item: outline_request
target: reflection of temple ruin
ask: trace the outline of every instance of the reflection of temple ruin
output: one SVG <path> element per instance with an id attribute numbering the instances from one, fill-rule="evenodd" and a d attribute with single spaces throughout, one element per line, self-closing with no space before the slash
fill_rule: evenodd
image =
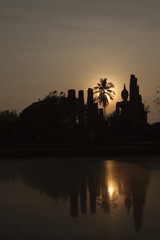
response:
<path id="1" fill-rule="evenodd" d="M 121 188 L 119 188 L 119 194 L 125 196 L 125 202 L 124 200 L 125 207 L 127 208 L 128 214 L 132 208 L 133 210 L 133 216 L 134 220 L 135 228 L 138 232 L 142 227 L 143 211 L 145 204 L 145 200 L 147 193 L 147 189 L 149 182 L 149 172 L 147 168 L 136 165 L 134 165 L 133 168 L 129 167 L 127 171 L 122 169 L 122 171 L 120 171 L 120 176 L 119 181 L 124 186 Z"/>
<path id="2" fill-rule="evenodd" d="M 0 180 L 16 179 L 16 177 L 20 177 L 24 182 L 33 188 L 38 190 L 46 195 L 57 203 L 61 200 L 63 201 L 68 199 L 70 203 L 70 216 L 75 218 L 80 214 L 86 214 L 88 210 L 86 205 L 89 205 L 91 214 L 95 214 L 98 206 L 101 208 L 104 213 L 109 213 L 118 206 L 118 200 L 119 196 L 123 197 L 124 204 L 128 211 L 128 212 L 133 211 L 134 224 L 137 231 L 142 228 L 143 211 L 145 203 L 145 199 L 147 194 L 147 189 L 149 182 L 149 171 L 145 166 L 125 164 L 121 163 L 117 164 L 102 162 L 91 162 L 89 165 L 81 162 L 70 162 L 66 161 L 44 161 L 32 162 L 26 163 L 13 171 L 8 171 L 8 167 L 4 168 L 0 177 Z M 115 184 L 111 193 L 109 189 L 110 183 L 109 177 L 111 177 Z"/>
<path id="3" fill-rule="evenodd" d="M 129 101 L 127 101 L 128 97 L 128 92 L 125 85 L 124 84 L 124 88 L 121 94 L 123 101 L 119 102 L 117 102 L 116 107 L 116 113 L 119 118 L 132 124 L 132 126 L 138 127 L 142 127 L 146 125 L 147 123 L 147 113 L 144 109 L 144 104 L 142 104 L 142 98 L 140 94 L 139 93 L 139 87 L 137 84 L 137 78 L 133 75 L 131 75 L 130 82 L 130 91 L 129 95 L 130 97 Z"/>

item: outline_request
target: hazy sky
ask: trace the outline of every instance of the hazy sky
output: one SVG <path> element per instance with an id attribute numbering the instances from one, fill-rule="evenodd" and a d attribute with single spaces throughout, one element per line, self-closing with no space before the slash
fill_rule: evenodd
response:
<path id="1" fill-rule="evenodd" d="M 148 115 L 149 122 L 154 122 L 159 120 L 153 103 L 155 93 L 156 85 L 160 84 L 160 0 L 0 0 L 0 45 L 1 49 L 0 66 L 0 111 L 8 109 L 10 110 L 15 109 L 19 112 L 32 103 L 43 97 L 51 91 L 55 90 L 67 92 L 69 88 L 86 91 L 88 87 L 94 87 L 100 78 L 106 77 L 115 84 L 116 97 L 114 102 L 112 102 L 108 108 L 108 113 L 114 110 L 116 102 L 121 100 L 121 92 L 125 82 L 128 89 L 129 85 L 130 74 L 135 74 L 138 79 L 143 102 L 150 106 L 151 113 Z"/>

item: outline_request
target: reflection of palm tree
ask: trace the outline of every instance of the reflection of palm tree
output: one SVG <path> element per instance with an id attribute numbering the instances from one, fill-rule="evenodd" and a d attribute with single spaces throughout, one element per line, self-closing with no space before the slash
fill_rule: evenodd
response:
<path id="1" fill-rule="evenodd" d="M 112 209 L 116 209 L 118 205 L 117 203 L 118 197 L 117 193 L 116 192 L 115 190 L 112 194 L 112 195 L 109 194 L 108 185 L 104 184 L 101 187 L 101 193 L 102 193 L 100 197 L 98 198 L 97 199 L 97 204 L 100 205 L 104 212 L 105 213 L 110 213 Z"/>
<path id="2" fill-rule="evenodd" d="M 101 106 L 102 104 L 104 109 L 105 109 L 109 103 L 109 99 L 113 100 L 114 98 L 115 92 L 110 88 L 114 88 L 114 84 L 111 82 L 107 82 L 107 78 L 103 78 L 105 79 L 100 79 L 100 82 L 96 84 L 98 85 L 95 87 L 94 88 L 94 94 L 98 94 L 98 96 L 96 95 L 95 99 Z"/>

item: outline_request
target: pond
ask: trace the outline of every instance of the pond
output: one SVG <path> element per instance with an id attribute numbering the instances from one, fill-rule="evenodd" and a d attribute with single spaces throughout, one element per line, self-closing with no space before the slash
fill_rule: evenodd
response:
<path id="1" fill-rule="evenodd" d="M 74 240 L 114 240 L 121 239 L 125 240 L 144 239 L 160 239 L 159 225 L 160 221 L 160 165 L 157 158 L 137 158 L 105 159 L 77 159 L 38 159 L 0 160 L 0 239 L 7 240 L 18 239 L 29 240 L 35 239 Z"/>

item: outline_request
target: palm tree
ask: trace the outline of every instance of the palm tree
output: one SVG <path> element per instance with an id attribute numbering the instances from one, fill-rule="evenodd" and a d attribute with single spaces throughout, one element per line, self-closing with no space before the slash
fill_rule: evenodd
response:
<path id="1" fill-rule="evenodd" d="M 159 115 L 160 113 L 160 85 L 159 85 L 157 86 L 156 87 L 156 96 L 154 102 L 156 105 L 158 112 Z M 159 118 L 159 120 L 160 120 L 160 119 Z"/>
<path id="2" fill-rule="evenodd" d="M 101 106 L 102 104 L 105 111 L 105 109 L 109 103 L 109 98 L 110 100 L 114 100 L 114 98 L 115 92 L 110 88 L 114 88 L 114 84 L 111 82 L 107 82 L 107 78 L 103 78 L 105 79 L 100 79 L 100 82 L 96 84 L 98 85 L 94 87 L 94 94 L 99 94 L 95 96 L 95 101 L 97 101 Z"/>

